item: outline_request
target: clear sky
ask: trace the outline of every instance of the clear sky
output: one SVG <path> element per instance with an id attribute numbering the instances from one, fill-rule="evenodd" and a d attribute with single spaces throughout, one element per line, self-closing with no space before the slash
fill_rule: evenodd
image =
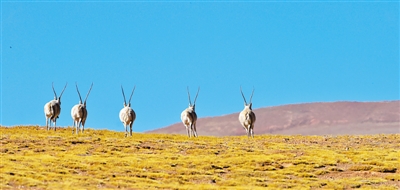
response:
<path id="1" fill-rule="evenodd" d="M 239 112 L 243 109 L 243 100 L 240 93 L 241 84 L 248 99 L 254 86 L 253 108 L 312 102 L 353 101 L 382 101 L 399 99 L 399 1 L 329 1 L 288 2 L 266 1 L 248 2 L 238 1 L 198 2 L 173 1 L 165 2 L 124 1 L 120 2 L 82 1 L 45 2 L 2 0 L 1 8 L 1 125 L 9 126 L 31 124 L 45 126 L 44 104 L 53 99 L 52 81 L 58 95 L 67 81 L 67 87 L 62 97 L 62 111 L 57 123 L 62 126 L 72 126 L 71 109 L 79 100 L 75 87 L 75 81 L 84 97 L 93 81 L 93 88 L 87 102 L 88 115 L 86 127 L 122 131 L 123 126 L 119 119 L 119 112 L 124 105 L 120 86 L 123 85 L 127 94 L 137 85 L 131 103 L 137 115 L 133 128 L 136 133 L 171 125 L 180 121 L 180 114 L 188 105 L 186 87 L 189 86 L 193 97 L 198 87 L 201 88 L 196 104 L 196 110 L 199 117 L 210 117 Z"/>

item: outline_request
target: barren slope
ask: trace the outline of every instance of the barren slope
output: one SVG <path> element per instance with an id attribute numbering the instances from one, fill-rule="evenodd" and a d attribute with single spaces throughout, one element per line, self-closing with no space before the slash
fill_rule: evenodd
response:
<path id="1" fill-rule="evenodd" d="M 320 135 L 329 134 L 333 135 L 342 134 L 369 134 L 392 133 L 400 133 L 400 101 L 390 101 L 386 102 L 343 102 L 321 103 L 311 103 L 287 105 L 254 109 L 257 119 L 255 129 L 255 134 L 289 134 Z M 238 121 L 238 113 L 234 113 L 225 116 L 200 118 L 197 123 L 197 130 L 199 135 L 212 135 L 219 136 L 244 135 L 244 130 Z M 177 123 L 167 127 L 147 132 L 148 133 L 161 133 L 186 134 L 185 128 L 182 123 Z"/>

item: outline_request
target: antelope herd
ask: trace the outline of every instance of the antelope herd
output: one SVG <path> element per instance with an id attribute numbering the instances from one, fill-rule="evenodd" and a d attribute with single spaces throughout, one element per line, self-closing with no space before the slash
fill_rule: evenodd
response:
<path id="1" fill-rule="evenodd" d="M 73 120 L 73 124 L 72 135 L 75 127 L 76 134 L 79 134 L 79 129 L 83 134 L 84 130 L 84 126 L 87 118 L 88 112 L 86 106 L 86 102 L 91 90 L 93 86 L 92 82 L 85 99 L 83 103 L 77 84 L 76 83 L 76 88 L 79 98 L 79 103 L 72 107 L 71 112 L 71 116 Z M 188 137 L 198 137 L 196 128 L 197 116 L 195 109 L 195 104 L 201 87 L 198 88 L 193 104 L 192 104 L 190 96 L 189 87 L 187 87 L 188 98 L 189 100 L 189 106 L 181 114 L 181 118 L 182 122 L 186 128 Z M 256 121 L 256 117 L 252 109 L 252 99 L 254 92 L 254 87 L 250 97 L 250 101 L 248 104 L 240 86 L 241 93 L 244 100 L 244 109 L 240 113 L 238 118 L 241 124 L 245 130 L 248 137 L 254 137 L 254 125 Z M 56 128 L 56 121 L 59 116 L 61 112 L 61 97 L 63 93 L 67 86 L 67 83 L 58 98 L 54 88 L 53 82 L 52 87 L 54 94 L 54 99 L 49 102 L 45 104 L 44 109 L 46 120 L 46 127 L 49 131 L 51 127 L 51 122 L 53 122 L 54 131 Z M 122 85 L 121 87 L 124 100 L 123 107 L 119 113 L 119 117 L 124 126 L 125 130 L 125 137 L 132 136 L 132 126 L 136 118 L 136 114 L 131 107 L 131 99 L 134 92 L 136 85 L 133 89 L 127 104 L 126 100 L 125 95 Z M 128 134 L 128 125 L 130 127 L 130 131 Z M 82 124 L 82 128 L 80 127 Z"/>

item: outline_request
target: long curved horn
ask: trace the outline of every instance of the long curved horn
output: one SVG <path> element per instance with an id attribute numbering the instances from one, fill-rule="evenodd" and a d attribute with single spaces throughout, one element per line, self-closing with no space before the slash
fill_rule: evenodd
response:
<path id="1" fill-rule="evenodd" d="M 86 101 L 89 95 L 93 85 L 93 81 L 89 90 L 85 99 L 84 104 L 86 104 Z"/>
<path id="2" fill-rule="evenodd" d="M 67 82 L 59 97 L 60 99 L 62 95 L 67 86 Z"/>
<path id="3" fill-rule="evenodd" d="M 76 82 L 76 88 L 80 99 L 80 103 L 82 103 L 82 101 L 80 93 Z"/>
<path id="4" fill-rule="evenodd" d="M 195 97 L 193 105 L 195 105 L 197 98 L 200 88 L 199 86 L 198 89 L 198 90 L 196 94 L 196 97 Z"/>
<path id="5" fill-rule="evenodd" d="M 247 106 L 247 102 L 244 95 L 242 91 L 242 87 L 240 86 L 241 93 L 245 103 L 246 103 Z"/>
<path id="6" fill-rule="evenodd" d="M 55 100 L 57 97 L 56 93 L 54 89 L 54 85 L 52 81 L 52 86 L 53 92 L 55 96 Z"/>
<path id="7" fill-rule="evenodd" d="M 252 103 L 252 99 L 254 91 L 254 86 L 253 89 L 250 100 L 250 103 Z"/>
<path id="8" fill-rule="evenodd" d="M 189 90 L 189 87 L 187 85 L 187 89 L 189 101 L 189 105 L 192 105 L 191 102 Z"/>
<path id="9" fill-rule="evenodd" d="M 132 96 L 136 87 L 135 85 L 130 96 L 129 103 L 130 104 Z"/>
<path id="10" fill-rule="evenodd" d="M 124 100 L 124 105 L 126 105 L 126 101 L 123 88 L 121 84 L 121 86 L 122 92 Z"/>

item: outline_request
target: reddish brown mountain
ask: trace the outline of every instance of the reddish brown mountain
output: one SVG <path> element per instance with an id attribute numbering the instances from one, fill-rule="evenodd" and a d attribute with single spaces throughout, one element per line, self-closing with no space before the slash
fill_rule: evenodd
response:
<path id="1" fill-rule="evenodd" d="M 341 102 L 296 104 L 262 108 L 253 110 L 257 116 L 257 120 L 254 128 L 255 134 L 291 134 L 314 135 L 321 135 L 358 134 L 400 133 L 400 101 L 388 101 L 386 102 Z M 199 135 L 225 136 L 238 135 L 244 135 L 245 131 L 238 121 L 238 113 L 215 117 L 199 118 L 197 122 L 197 131 Z M 177 123 L 170 126 L 146 132 L 149 133 L 186 134 L 185 126 L 181 123 Z"/>

